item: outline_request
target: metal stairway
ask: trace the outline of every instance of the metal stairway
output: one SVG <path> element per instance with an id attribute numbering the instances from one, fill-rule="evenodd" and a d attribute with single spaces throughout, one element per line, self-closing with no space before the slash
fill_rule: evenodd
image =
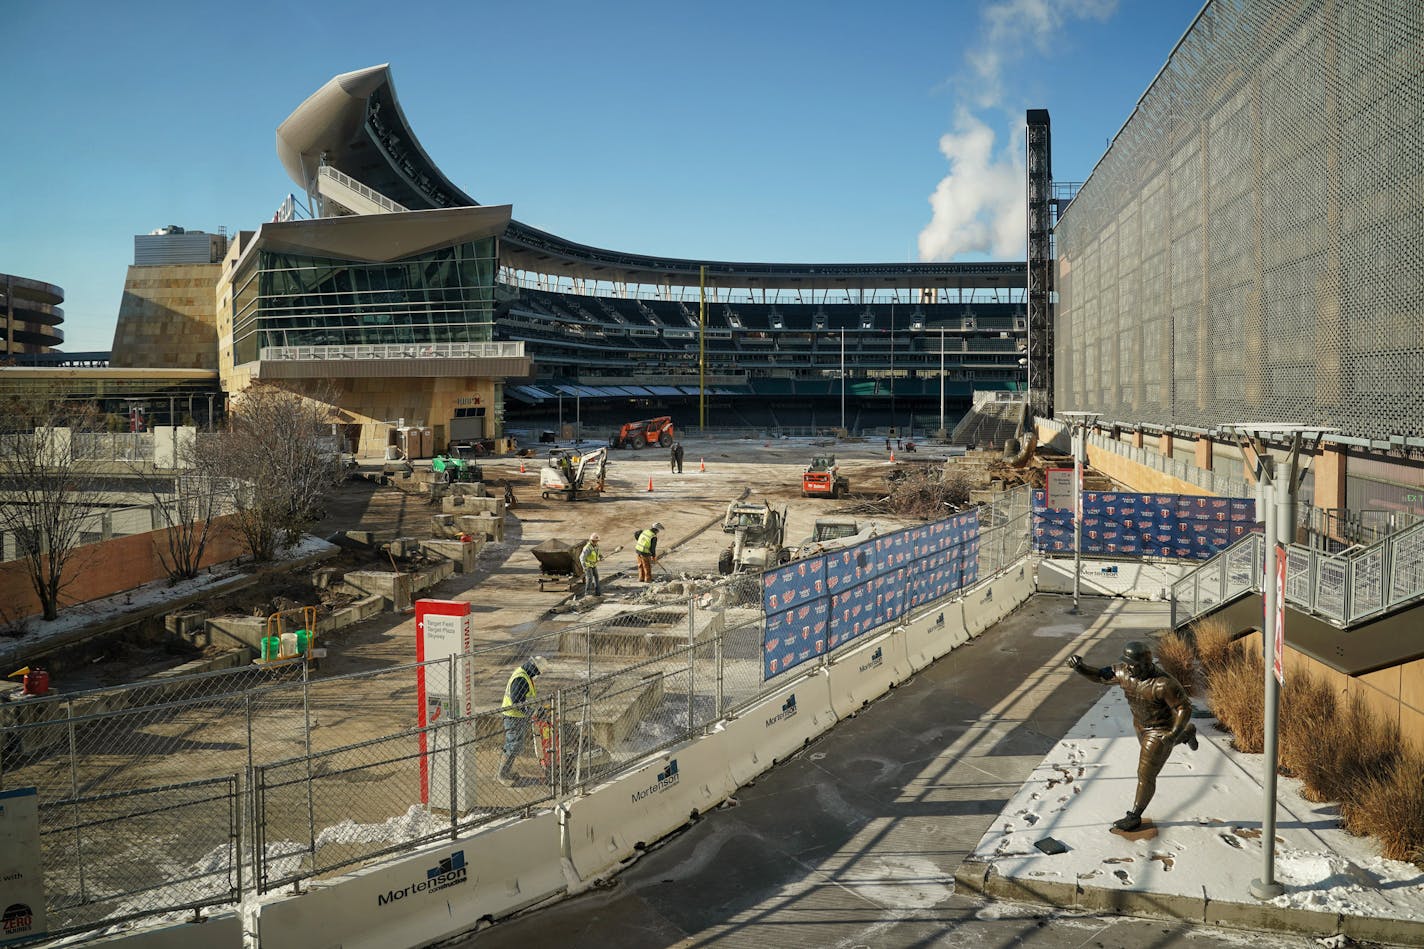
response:
<path id="1" fill-rule="evenodd" d="M 1424 657 L 1424 524 L 1416 524 L 1367 547 L 1353 548 L 1354 556 L 1333 555 L 1298 545 L 1287 546 L 1286 608 L 1285 639 L 1292 648 L 1346 675 L 1355 676 L 1389 668 Z M 1171 590 L 1174 628 L 1209 616 L 1222 621 L 1234 632 L 1263 627 L 1262 580 L 1265 540 L 1259 535 L 1248 536 L 1173 583 Z"/>

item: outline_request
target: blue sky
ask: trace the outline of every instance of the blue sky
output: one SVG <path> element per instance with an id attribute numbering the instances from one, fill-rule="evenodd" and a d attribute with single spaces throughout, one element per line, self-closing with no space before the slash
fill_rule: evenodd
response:
<path id="1" fill-rule="evenodd" d="M 117 4 L 63 0 L 5 0 L 6 48 L 0 64 L 10 135 L 0 161 L 0 271 L 57 283 L 66 290 L 65 350 L 109 349 L 134 235 L 168 224 L 209 231 L 256 228 L 294 187 L 275 157 L 274 128 L 306 97 L 337 73 L 389 61 L 403 108 L 431 158 L 460 186 L 482 203 L 512 203 L 516 219 L 580 242 L 619 250 L 721 260 L 854 262 L 1022 258 L 1022 118 L 1026 107 L 1051 110 L 1055 178 L 1083 180 L 1200 8 L 1200 0 L 1024 0 L 905 2 L 526 2 L 277 4 L 205 2 Z"/>

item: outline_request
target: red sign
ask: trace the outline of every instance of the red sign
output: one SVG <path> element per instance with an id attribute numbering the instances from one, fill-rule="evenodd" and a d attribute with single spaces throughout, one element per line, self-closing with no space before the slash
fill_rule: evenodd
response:
<path id="1" fill-rule="evenodd" d="M 1273 626 L 1274 644 L 1273 671 L 1279 683 L 1284 686 L 1283 660 L 1286 593 L 1286 548 L 1278 544 L 1276 548 L 1276 567 L 1275 572 L 1276 594 L 1276 613 Z"/>
<path id="2" fill-rule="evenodd" d="M 463 699 L 463 713 L 468 716 L 472 710 L 470 681 L 454 683 L 461 696 L 448 695 L 450 684 L 448 670 L 441 666 L 434 666 L 428 683 L 425 663 L 446 660 L 469 652 L 471 647 L 470 613 L 472 604 L 466 602 L 423 599 L 416 601 L 416 652 L 417 720 L 420 731 L 420 774 L 422 802 L 430 803 L 430 761 L 426 727 L 441 719 L 447 706 L 453 706 L 458 699 Z M 466 662 L 464 672 L 468 677 L 470 664 Z"/>

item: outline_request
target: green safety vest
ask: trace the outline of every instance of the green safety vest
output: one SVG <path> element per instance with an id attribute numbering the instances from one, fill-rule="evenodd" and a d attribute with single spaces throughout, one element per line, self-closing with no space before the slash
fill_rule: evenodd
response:
<path id="1" fill-rule="evenodd" d="M 439 457 L 432 460 L 431 466 L 433 471 L 438 472 L 444 472 L 446 465 L 444 459 Z"/>
<path id="2" fill-rule="evenodd" d="M 601 560 L 601 556 L 596 546 L 590 543 L 584 547 L 581 557 L 582 564 L 586 567 L 594 567 Z"/>
<path id="3" fill-rule="evenodd" d="M 657 535 L 652 529 L 645 529 L 639 536 L 636 542 L 635 549 L 637 554 L 644 555 L 650 555 Z"/>
<path id="4" fill-rule="evenodd" d="M 511 675 L 507 684 L 502 705 L 502 714 L 512 717 L 526 717 L 526 713 L 518 708 L 512 698 L 512 687 L 516 679 L 523 678 L 529 687 L 525 702 L 532 702 L 536 694 L 534 682 L 525 670 L 521 664 Z"/>

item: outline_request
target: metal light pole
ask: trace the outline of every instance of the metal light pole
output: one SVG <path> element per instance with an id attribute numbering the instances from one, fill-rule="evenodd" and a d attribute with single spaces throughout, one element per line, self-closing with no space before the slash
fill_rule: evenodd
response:
<path id="1" fill-rule="evenodd" d="M 1313 434 L 1312 452 L 1323 436 L 1332 429 L 1308 428 L 1304 426 L 1260 423 L 1240 423 L 1222 427 L 1238 437 L 1244 456 L 1248 447 L 1254 459 L 1261 509 L 1257 515 L 1263 524 L 1266 550 L 1262 581 L 1264 615 L 1261 627 L 1264 663 L 1263 791 L 1265 804 L 1262 826 L 1263 864 L 1261 876 L 1251 881 L 1250 893 L 1259 900 L 1268 900 L 1284 894 L 1286 888 L 1274 878 L 1278 758 L 1279 684 L 1274 671 L 1277 660 L 1274 630 L 1277 610 L 1283 610 L 1284 604 L 1279 603 L 1276 585 L 1278 546 L 1282 548 L 1291 542 L 1294 532 L 1296 490 L 1306 474 L 1300 460 L 1307 432 Z M 1290 445 L 1283 471 L 1278 473 L 1264 441 L 1272 437 L 1288 440 Z"/>
<path id="2" fill-rule="evenodd" d="M 891 429 L 898 432 L 896 413 L 895 361 L 895 338 L 894 315 L 894 303 L 890 304 L 890 369 L 889 378 L 891 402 Z"/>
<path id="3" fill-rule="evenodd" d="M 942 440 L 945 436 L 945 330 L 941 326 L 940 337 L 940 380 L 939 429 L 939 435 Z"/>
<path id="4" fill-rule="evenodd" d="M 1069 613 L 1075 616 L 1079 611 L 1081 576 L 1081 538 L 1083 467 L 1085 459 L 1086 430 L 1100 417 L 1100 413 L 1086 412 L 1059 412 L 1058 416 L 1067 419 L 1072 431 L 1072 451 L 1074 459 L 1074 556 L 1073 603 Z"/>
<path id="5" fill-rule="evenodd" d="M 845 417 L 846 389 L 845 370 L 845 328 L 843 327 L 840 334 L 840 366 L 841 388 L 841 418 L 840 427 L 843 432 L 846 428 Z"/>

